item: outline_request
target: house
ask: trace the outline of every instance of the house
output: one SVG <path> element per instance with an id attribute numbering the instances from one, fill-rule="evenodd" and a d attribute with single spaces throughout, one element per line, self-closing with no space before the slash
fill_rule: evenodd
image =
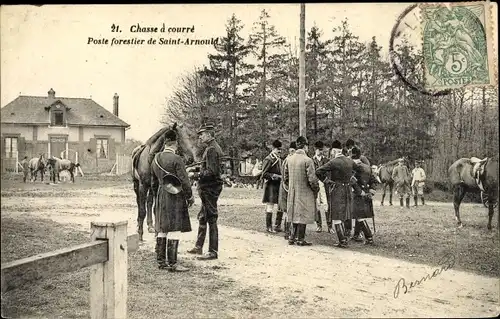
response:
<path id="1" fill-rule="evenodd" d="M 95 172 L 109 171 L 116 161 L 116 155 L 119 154 L 125 143 L 125 132 L 131 126 L 118 117 L 119 105 L 119 97 L 116 93 L 113 97 L 113 114 L 89 98 L 58 97 L 52 87 L 46 96 L 27 96 L 21 95 L 1 109 L 1 138 L 2 172 L 8 169 L 8 163 L 12 163 L 14 158 L 22 159 L 25 155 L 29 158 L 45 155 L 71 159 L 80 163 L 84 171 Z"/>

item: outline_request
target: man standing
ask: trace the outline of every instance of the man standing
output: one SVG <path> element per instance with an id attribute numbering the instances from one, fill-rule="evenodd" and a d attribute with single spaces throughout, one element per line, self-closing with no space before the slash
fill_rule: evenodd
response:
<path id="1" fill-rule="evenodd" d="M 308 246 L 312 244 L 305 240 L 306 225 L 314 221 L 314 217 L 316 212 L 316 197 L 319 190 L 318 180 L 315 174 L 315 169 L 313 160 L 306 155 L 308 144 L 306 137 L 301 136 L 296 139 L 297 151 L 287 160 L 287 165 L 284 170 L 284 182 L 289 188 L 287 203 L 287 214 L 293 224 L 293 230 L 288 241 L 290 245 L 296 244 L 300 246 Z"/>
<path id="2" fill-rule="evenodd" d="M 26 157 L 25 155 L 23 159 L 20 163 L 23 169 L 23 181 L 25 184 L 28 176 L 29 170 L 29 163 L 27 155 Z M 43 172 L 42 173 L 43 175 Z"/>
<path id="3" fill-rule="evenodd" d="M 317 200 L 317 209 L 315 217 L 316 225 L 317 225 L 316 232 L 322 232 L 322 223 L 321 210 L 323 209 L 325 213 L 325 217 L 327 222 L 327 226 L 330 231 L 331 227 L 331 218 L 329 218 L 328 202 L 327 198 L 327 194 L 325 190 L 324 184 L 318 180 L 320 189 L 318 193 Z M 312 159 L 315 165 L 315 170 L 328 162 L 328 158 L 324 154 L 324 145 L 322 141 L 317 141 L 315 144 L 315 154 Z"/>
<path id="4" fill-rule="evenodd" d="M 278 210 L 284 212 L 284 230 L 285 234 L 284 239 L 288 240 L 290 236 L 290 231 L 291 223 L 287 213 L 287 203 L 288 191 L 288 187 L 283 181 L 280 185 L 279 197 L 278 204 Z M 283 160 L 281 171 L 283 177 L 284 175 L 284 170 L 290 157 L 294 154 L 297 148 L 296 142 L 290 142 L 289 149 L 287 157 Z"/>
<path id="5" fill-rule="evenodd" d="M 219 145 L 215 140 L 214 135 L 214 125 L 208 124 L 201 127 L 198 132 L 199 137 L 202 143 L 206 145 L 202 158 L 200 172 L 190 172 L 189 175 L 199 179 L 197 188 L 202 203 L 200 211 L 198 215 L 199 225 L 197 239 L 195 247 L 188 251 L 188 253 L 201 255 L 206 236 L 207 228 L 207 223 L 209 230 L 209 249 L 206 255 L 198 257 L 199 260 L 210 260 L 218 258 L 218 229 L 217 222 L 218 216 L 217 201 L 222 191 L 223 183 L 221 176 L 221 164 L 223 153 Z"/>
<path id="6" fill-rule="evenodd" d="M 416 167 L 412 170 L 412 180 L 411 187 L 413 191 L 414 202 L 414 206 L 418 206 L 418 195 L 422 196 L 421 197 L 422 205 L 426 204 L 425 203 L 424 198 L 424 188 L 425 184 L 426 176 L 425 172 L 421 166 L 422 161 L 416 161 L 415 164 Z"/>
<path id="7" fill-rule="evenodd" d="M 355 141 L 351 139 L 348 139 L 345 144 L 345 146 L 348 152 L 348 156 L 352 156 L 352 151 L 355 146 L 358 150 L 362 149 L 355 143 Z M 369 166 L 371 166 L 369 161 L 367 157 L 365 155 L 361 154 L 361 155 L 359 158 L 361 162 Z"/>
<path id="8" fill-rule="evenodd" d="M 353 238 L 356 241 L 363 241 L 359 233 L 363 232 L 365 239 L 365 244 L 373 244 L 373 235 L 366 220 L 374 217 L 373 205 L 372 198 L 375 193 L 374 184 L 375 186 L 376 181 L 372 173 L 371 167 L 361 162 L 361 152 L 357 147 L 353 147 L 351 157 L 356 164 L 355 175 L 355 182 L 353 185 L 353 217 L 356 221 Z"/>
<path id="9" fill-rule="evenodd" d="M 409 170 L 407 167 L 403 158 L 398 160 L 398 165 L 394 169 L 392 174 L 392 178 L 395 182 L 396 190 L 400 197 L 400 206 L 402 207 L 404 206 L 403 201 L 404 196 L 406 200 L 406 207 L 409 208 L 410 202 L 410 184 L 409 180 L 411 179 Z"/>
<path id="10" fill-rule="evenodd" d="M 281 154 L 282 142 L 276 139 L 272 144 L 272 150 L 270 154 L 264 158 L 262 165 L 263 166 L 262 173 L 262 178 L 265 179 L 264 193 L 262 202 L 265 204 L 266 220 L 266 228 L 268 232 L 272 233 L 281 231 L 281 225 L 283 214 L 281 210 L 277 209 L 275 228 L 273 231 L 272 220 L 274 208 L 278 206 L 279 191 L 282 177 L 281 172 L 282 163 Z"/>
<path id="11" fill-rule="evenodd" d="M 177 264 L 177 259 L 179 239 L 173 239 L 178 232 L 189 232 L 192 230 L 189 216 L 188 207 L 192 206 L 194 202 L 191 186 L 182 157 L 176 154 L 177 148 L 177 140 L 176 133 L 171 130 L 166 133 L 165 147 L 163 151 L 155 155 L 152 165 L 153 176 L 152 183 L 152 187 L 157 195 L 154 200 L 155 218 L 155 230 L 157 234 L 156 243 L 157 261 L 160 269 L 167 269 L 170 271 L 184 272 L 190 270 Z M 167 233 L 171 238 L 167 240 Z"/>
<path id="12" fill-rule="evenodd" d="M 316 175 L 325 185 L 329 190 L 330 202 L 330 212 L 334 227 L 338 237 L 339 242 L 338 247 L 343 248 L 347 247 L 347 240 L 344 222 L 352 218 L 352 200 L 351 179 L 353 176 L 353 171 L 356 165 L 353 160 L 347 157 L 342 154 L 342 144 L 337 140 L 333 142 L 331 153 L 333 158 L 328 162 L 316 170 Z"/>

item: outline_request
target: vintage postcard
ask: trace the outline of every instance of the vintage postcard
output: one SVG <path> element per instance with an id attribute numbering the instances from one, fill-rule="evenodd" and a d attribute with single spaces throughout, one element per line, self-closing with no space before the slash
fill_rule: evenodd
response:
<path id="1" fill-rule="evenodd" d="M 498 89 L 498 4 L 487 1 L 436 3 L 151 4 L 137 5 L 26 5 L 0 6 L 0 98 L 2 318 L 394 318 L 493 317 L 500 313 L 498 179 L 499 128 Z"/>

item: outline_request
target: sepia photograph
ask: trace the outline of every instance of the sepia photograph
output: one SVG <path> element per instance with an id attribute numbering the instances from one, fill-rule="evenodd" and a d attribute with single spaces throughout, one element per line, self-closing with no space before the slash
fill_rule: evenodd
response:
<path id="1" fill-rule="evenodd" d="M 380 3 L 291 3 L 91 5 L 4 5 L 0 6 L 1 318 L 108 318 L 483 318 L 500 316 L 500 217 L 498 205 L 499 109 L 498 92 L 498 5 L 489 1 L 460 2 Z"/>

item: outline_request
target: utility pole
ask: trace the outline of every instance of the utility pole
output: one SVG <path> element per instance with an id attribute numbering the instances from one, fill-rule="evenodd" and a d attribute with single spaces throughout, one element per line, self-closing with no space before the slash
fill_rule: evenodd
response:
<path id="1" fill-rule="evenodd" d="M 299 135 L 306 136 L 306 117 L 305 94 L 305 3 L 301 3 L 300 6 L 300 45 L 299 68 Z"/>

